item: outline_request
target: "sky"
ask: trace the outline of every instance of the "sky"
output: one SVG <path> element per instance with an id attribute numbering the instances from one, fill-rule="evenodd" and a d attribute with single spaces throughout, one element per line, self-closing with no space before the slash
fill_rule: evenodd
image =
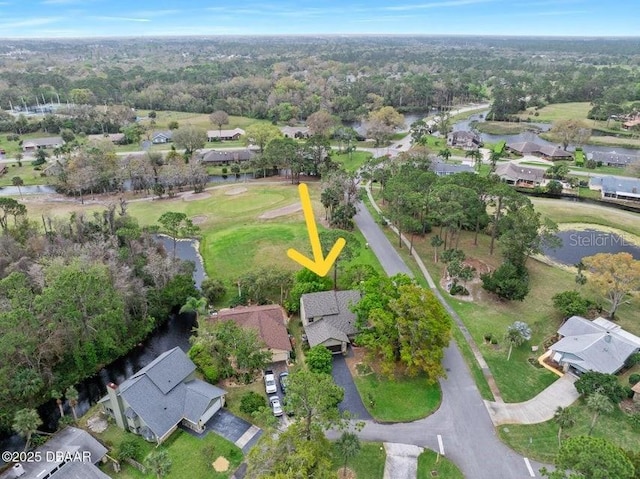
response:
<path id="1" fill-rule="evenodd" d="M 254 35 L 351 34 L 496 35 L 574 36 L 639 36 L 640 2 L 636 0 L 399 0 L 283 0 L 271 1 L 139 0 L 0 0 L 0 38 L 100 37 L 111 36 Z"/>

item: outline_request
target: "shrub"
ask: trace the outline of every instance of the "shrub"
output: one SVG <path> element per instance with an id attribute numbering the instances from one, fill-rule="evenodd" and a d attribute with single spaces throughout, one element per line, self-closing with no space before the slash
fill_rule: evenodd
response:
<path id="1" fill-rule="evenodd" d="M 486 342 L 490 342 L 492 338 L 492 333 L 485 333 L 484 335 L 484 339 Z"/>
<path id="2" fill-rule="evenodd" d="M 570 317 L 576 315 L 581 316 L 585 316 L 591 304 L 589 300 L 581 296 L 579 292 L 575 291 L 564 291 L 553 296 L 552 299 L 554 306 L 562 313 L 563 317 Z"/>
<path id="3" fill-rule="evenodd" d="M 509 262 L 505 262 L 501 266 L 491 273 L 481 275 L 481 279 L 483 283 L 483 288 L 495 294 L 504 299 L 522 301 L 527 295 L 529 291 L 529 276 L 527 270 L 523 267 L 518 267 Z"/>
<path id="4" fill-rule="evenodd" d="M 262 395 L 252 391 L 245 393 L 241 398 L 240 405 L 240 410 L 244 413 L 251 415 L 253 413 L 258 411 L 266 406 L 266 400 Z"/>
<path id="5" fill-rule="evenodd" d="M 331 374 L 332 371 L 333 357 L 332 353 L 325 347 L 321 345 L 317 345 L 309 349 L 309 350 L 306 354 L 306 363 L 311 371 L 319 373 Z"/>
<path id="6" fill-rule="evenodd" d="M 121 461 L 125 459 L 132 458 L 130 459 L 138 460 L 142 451 L 140 445 L 139 441 L 134 437 L 127 437 L 121 442 L 119 446 L 116 454 L 117 458 Z"/>
<path id="7" fill-rule="evenodd" d="M 631 367 L 640 364 L 640 353 L 635 353 L 630 356 L 629 356 L 625 362 L 625 366 L 627 367 Z"/>
<path id="8" fill-rule="evenodd" d="M 628 381 L 629 379 L 629 384 L 634 385 L 640 382 L 640 374 L 636 373 L 634 373 L 630 375 Z"/>
<path id="9" fill-rule="evenodd" d="M 453 296 L 458 295 L 469 295 L 469 291 L 463 286 L 459 284 L 454 284 L 450 289 L 449 293 Z"/>
<path id="10" fill-rule="evenodd" d="M 202 373 L 205 379 L 211 383 L 215 383 L 219 381 L 220 377 L 220 371 L 212 355 L 200 344 L 195 343 L 190 349 L 188 353 L 189 358 L 191 359 Z"/>
<path id="11" fill-rule="evenodd" d="M 587 396 L 595 392 L 599 392 L 603 394 L 616 404 L 627 397 L 628 393 L 620 383 L 615 375 L 596 372 L 591 371 L 583 374 L 575 383 L 576 390 L 583 395 Z"/>
<path id="12" fill-rule="evenodd" d="M 493 337 L 492 337 L 490 341 L 492 345 L 497 345 L 498 343 L 498 342 L 497 338 Z"/>

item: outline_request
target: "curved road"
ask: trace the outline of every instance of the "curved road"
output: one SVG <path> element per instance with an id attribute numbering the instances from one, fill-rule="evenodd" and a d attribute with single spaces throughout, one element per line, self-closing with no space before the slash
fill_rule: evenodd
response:
<path id="1" fill-rule="evenodd" d="M 409 423 L 386 425 L 368 421 L 359 435 L 364 440 L 404 443 L 430 448 L 435 451 L 440 451 L 439 434 L 446 457 L 453 460 L 467 478 L 474 479 L 522 479 L 539 476 L 539 470 L 543 465 L 530 460 L 531 471 L 526 459 L 512 451 L 499 440 L 484 403 L 467 366 L 456 344 L 453 340 L 445 352 L 444 363 L 448 377 L 440 381 L 442 392 L 442 404 L 434 414 L 424 419 Z M 414 276 L 375 221 L 366 207 L 360 203 L 358 212 L 354 220 L 388 275 L 403 273 Z"/>

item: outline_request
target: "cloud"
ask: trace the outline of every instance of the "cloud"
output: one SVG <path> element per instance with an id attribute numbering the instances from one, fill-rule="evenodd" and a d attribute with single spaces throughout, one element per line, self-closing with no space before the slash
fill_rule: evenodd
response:
<path id="1" fill-rule="evenodd" d="M 5 29 L 15 29 L 29 27 L 33 27 L 51 24 L 63 19 L 60 17 L 35 17 L 21 20 L 11 20 L 0 23 L 0 28 Z"/>
<path id="2" fill-rule="evenodd" d="M 108 21 L 115 21 L 136 22 L 150 22 L 151 20 L 147 18 L 124 17 L 110 16 L 92 16 L 88 18 L 97 20 Z"/>
<path id="3" fill-rule="evenodd" d="M 88 2 L 85 0 L 42 0 L 40 4 L 47 5 L 64 5 L 81 4 L 85 4 Z"/>
<path id="4" fill-rule="evenodd" d="M 440 8 L 445 8 L 469 5 L 494 2 L 496 0 L 446 0 L 442 1 L 437 1 L 425 3 L 412 4 L 408 4 L 385 7 L 381 8 L 384 10 L 394 11 L 417 10 L 422 10 Z"/>

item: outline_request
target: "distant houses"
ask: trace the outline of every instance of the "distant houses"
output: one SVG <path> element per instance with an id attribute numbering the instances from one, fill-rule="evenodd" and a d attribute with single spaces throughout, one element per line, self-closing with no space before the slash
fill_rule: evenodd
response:
<path id="1" fill-rule="evenodd" d="M 201 157 L 200 162 L 204 164 L 219 165 L 229 165 L 233 163 L 243 163 L 252 160 L 256 155 L 255 151 L 248 149 L 243 149 L 241 150 L 228 150 L 224 151 L 218 150 L 211 150 L 205 153 Z"/>
<path id="2" fill-rule="evenodd" d="M 533 142 L 519 142 L 517 143 L 509 143 L 505 146 L 507 150 L 522 156 L 527 155 L 531 155 L 541 157 L 552 161 L 561 160 L 570 160 L 573 158 L 573 154 L 559 147 L 551 145 L 543 145 Z"/>
<path id="3" fill-rule="evenodd" d="M 29 152 L 36 151 L 40 149 L 56 148 L 61 146 L 65 143 L 61 137 L 48 137 L 46 138 L 42 138 L 28 139 L 23 141 L 22 148 L 24 152 Z"/>
<path id="4" fill-rule="evenodd" d="M 474 132 L 468 131 L 455 131 L 447 134 L 447 145 L 450 147 L 459 148 L 467 150 L 471 150 L 476 149 L 483 145 L 480 136 Z"/>
<path id="5" fill-rule="evenodd" d="M 244 130 L 240 128 L 236 128 L 232 130 L 211 130 L 207 131 L 207 142 L 229 141 L 234 140 L 239 140 L 241 136 L 245 134 Z"/>
<path id="6" fill-rule="evenodd" d="M 587 159 L 599 163 L 603 166 L 606 166 L 623 168 L 640 160 L 640 156 L 617 153 L 615 151 L 609 152 L 594 151 L 594 152 L 587 153 Z"/>
<path id="7" fill-rule="evenodd" d="M 285 138 L 293 138 L 297 139 L 308 138 L 310 135 L 308 127 L 301 126 L 295 127 L 289 126 L 285 126 L 280 128 L 280 130 Z"/>
<path id="8" fill-rule="evenodd" d="M 430 164 L 429 169 L 439 176 L 446 176 L 458 173 L 468 172 L 469 173 L 476 173 L 473 167 L 469 165 L 461 164 L 451 164 L 440 161 L 434 161 Z"/>
<path id="9" fill-rule="evenodd" d="M 510 185 L 527 188 L 533 188 L 542 184 L 546 170 L 544 169 L 527 166 L 522 166 L 516 163 L 511 162 L 498 165 L 495 172 L 502 181 Z"/>
<path id="10" fill-rule="evenodd" d="M 151 138 L 151 142 L 154 144 L 163 144 L 171 142 L 173 133 L 173 132 L 169 130 L 167 131 L 162 131 L 154 132 Z"/>
<path id="11" fill-rule="evenodd" d="M 636 178 L 629 178 L 603 175 L 605 176 L 596 176 L 591 178 L 589 184 L 589 189 L 600 191 L 602 199 L 614 199 L 632 201 L 640 201 L 640 179 Z"/>

